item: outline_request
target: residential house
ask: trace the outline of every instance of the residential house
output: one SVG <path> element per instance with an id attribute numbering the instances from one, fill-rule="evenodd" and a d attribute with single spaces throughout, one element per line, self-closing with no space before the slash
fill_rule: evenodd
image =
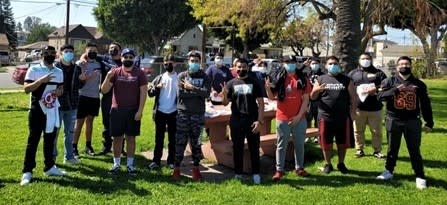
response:
<path id="1" fill-rule="evenodd" d="M 2 33 L 0 33 L 0 50 L 3 51 L 8 51 L 9 53 L 9 40 L 7 38 L 6 34 Z"/>
<path id="2" fill-rule="evenodd" d="M 68 44 L 72 44 L 76 48 L 80 44 L 85 44 L 89 42 L 93 42 L 97 44 L 99 53 L 103 53 L 107 52 L 108 45 L 112 42 L 111 40 L 106 38 L 102 33 L 98 31 L 96 27 L 88 27 L 81 24 L 75 24 L 73 25 L 69 25 L 69 35 Z M 54 46 L 57 50 L 66 43 L 65 40 L 65 26 L 60 28 L 48 35 L 49 41 L 49 45 Z"/>
<path id="3" fill-rule="evenodd" d="M 373 59 L 374 65 L 378 65 L 384 67 L 393 67 L 397 59 L 401 56 L 408 56 L 414 59 L 422 59 L 425 57 L 423 49 L 421 45 L 399 45 L 391 41 L 376 40 L 375 45 L 375 55 Z"/>
<path id="4" fill-rule="evenodd" d="M 45 47 L 49 45 L 48 41 L 41 41 L 37 42 L 17 47 L 18 55 L 18 59 L 21 61 L 25 61 L 25 58 L 29 57 L 34 59 L 40 57 L 38 56 L 30 56 L 30 54 L 32 51 L 36 51 L 40 50 Z"/>

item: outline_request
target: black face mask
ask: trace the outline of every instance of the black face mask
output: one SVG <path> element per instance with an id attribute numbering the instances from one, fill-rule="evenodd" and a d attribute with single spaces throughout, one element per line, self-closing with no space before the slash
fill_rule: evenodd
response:
<path id="1" fill-rule="evenodd" d="M 411 72 L 411 67 L 402 67 L 399 71 L 400 74 L 405 75 L 409 75 Z"/>
<path id="2" fill-rule="evenodd" d="M 125 60 L 121 63 L 123 63 L 124 67 L 130 67 L 134 64 L 133 60 Z"/>
<path id="3" fill-rule="evenodd" d="M 96 59 L 97 55 L 97 52 L 88 52 L 88 54 L 87 54 L 89 59 L 94 60 L 92 59 Z"/>
<path id="4" fill-rule="evenodd" d="M 169 64 L 164 64 L 164 69 L 165 67 L 166 71 L 171 72 L 173 71 L 173 67 L 174 68 L 172 63 L 167 63 Z"/>
<path id="5" fill-rule="evenodd" d="M 247 76 L 248 72 L 247 70 L 237 70 L 237 75 L 238 73 L 239 77 L 243 77 L 242 78 Z"/>
<path id="6" fill-rule="evenodd" d="M 118 50 L 114 49 L 110 49 L 112 50 L 109 50 L 109 54 L 112 56 L 114 56 L 118 55 Z"/>
<path id="7" fill-rule="evenodd" d="M 52 55 L 45 55 L 44 57 L 44 61 L 48 64 L 53 64 L 55 60 L 56 56 Z"/>

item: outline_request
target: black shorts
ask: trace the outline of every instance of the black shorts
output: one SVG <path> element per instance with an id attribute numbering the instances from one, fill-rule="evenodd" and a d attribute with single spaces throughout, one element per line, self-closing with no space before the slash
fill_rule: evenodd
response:
<path id="1" fill-rule="evenodd" d="M 112 137 L 120 137 L 125 134 L 127 136 L 136 136 L 140 135 L 140 129 L 141 121 L 138 121 L 134 120 L 135 115 L 138 109 L 130 109 L 112 108 L 110 114 L 110 127 L 111 131 L 110 133 Z"/>
<path id="2" fill-rule="evenodd" d="M 79 101 L 77 113 L 77 119 L 81 119 L 86 117 L 89 116 L 98 116 L 99 112 L 100 104 L 100 99 L 98 98 L 93 98 L 84 96 L 80 96 L 79 99 Z"/>
<path id="3" fill-rule="evenodd" d="M 326 119 L 320 116 L 319 123 L 320 145 L 323 150 L 327 150 L 332 148 L 334 137 L 337 145 L 340 148 L 354 148 L 354 140 L 353 125 L 352 120 L 348 117 L 341 119 Z"/>

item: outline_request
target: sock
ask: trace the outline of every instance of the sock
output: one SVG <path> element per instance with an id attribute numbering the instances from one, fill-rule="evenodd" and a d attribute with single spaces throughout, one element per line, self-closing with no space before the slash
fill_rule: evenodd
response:
<path id="1" fill-rule="evenodd" d="M 90 148 L 91 146 L 91 141 L 86 141 L 86 147 Z"/>
<path id="2" fill-rule="evenodd" d="M 134 158 L 132 157 L 127 157 L 127 166 L 132 166 L 133 167 Z"/>
<path id="3" fill-rule="evenodd" d="M 117 158 L 115 156 L 113 159 L 115 168 L 117 165 L 119 168 L 120 164 L 120 159 L 122 158 L 118 157 Z"/>

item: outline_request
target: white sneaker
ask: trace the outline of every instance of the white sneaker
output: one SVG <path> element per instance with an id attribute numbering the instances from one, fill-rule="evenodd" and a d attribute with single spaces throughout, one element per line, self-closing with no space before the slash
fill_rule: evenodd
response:
<path id="1" fill-rule="evenodd" d="M 239 174 L 235 174 L 234 178 L 238 180 L 242 180 L 243 179 L 243 175 Z"/>
<path id="2" fill-rule="evenodd" d="M 381 180 L 389 180 L 393 178 L 393 174 L 387 170 L 383 171 L 380 175 L 376 177 L 376 179 Z"/>
<path id="3" fill-rule="evenodd" d="M 80 160 L 76 158 L 71 159 L 67 160 L 64 159 L 63 163 L 66 164 L 72 165 L 76 165 L 80 164 Z"/>
<path id="4" fill-rule="evenodd" d="M 168 166 L 170 169 L 174 169 L 175 165 L 174 167 L 174 164 L 168 164 Z"/>
<path id="5" fill-rule="evenodd" d="M 32 177 L 32 173 L 31 172 L 27 172 L 23 174 L 21 180 L 20 185 L 23 186 L 28 185 L 31 181 Z"/>
<path id="6" fill-rule="evenodd" d="M 261 182 L 261 178 L 259 174 L 254 174 L 253 177 L 253 183 L 256 184 L 260 184 Z"/>
<path id="7" fill-rule="evenodd" d="M 421 178 L 417 177 L 419 178 L 416 178 L 416 186 L 417 188 L 423 190 L 421 189 L 425 189 L 427 188 L 426 181 L 425 179 Z"/>
<path id="8" fill-rule="evenodd" d="M 56 166 L 55 164 L 52 168 L 45 172 L 45 175 L 50 176 L 62 176 L 66 174 L 66 172 L 64 171 L 62 171 L 56 167 Z"/>

